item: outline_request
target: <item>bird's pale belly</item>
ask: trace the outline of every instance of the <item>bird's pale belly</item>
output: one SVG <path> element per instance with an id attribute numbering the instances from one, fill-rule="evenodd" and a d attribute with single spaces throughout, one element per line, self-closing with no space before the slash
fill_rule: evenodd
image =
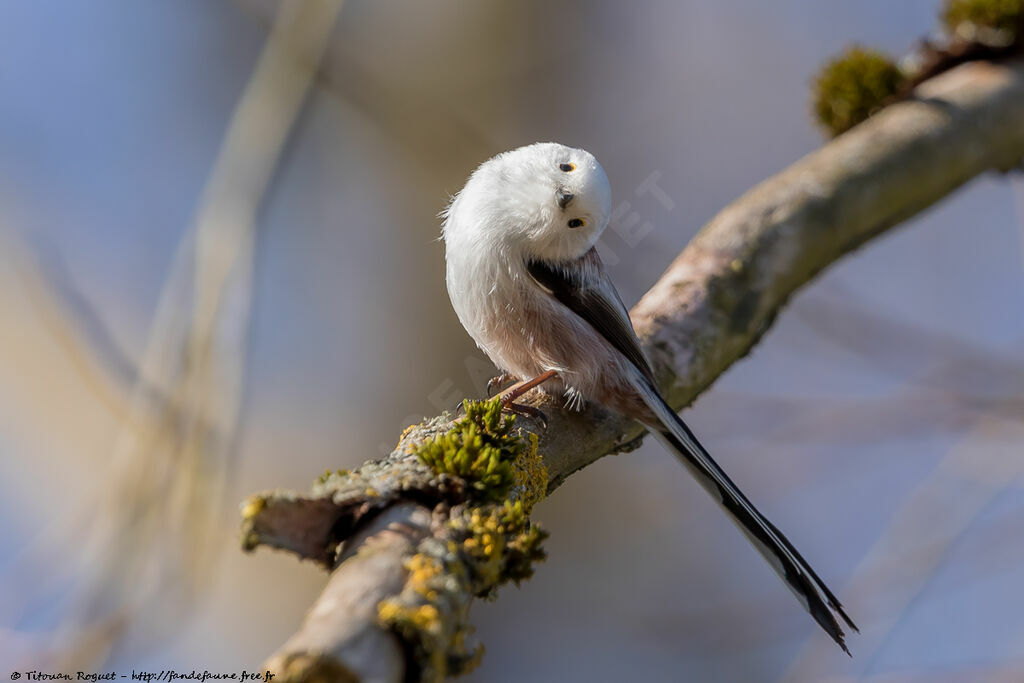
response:
<path id="1" fill-rule="evenodd" d="M 558 372 L 558 378 L 543 385 L 546 392 L 558 395 L 564 392 L 580 407 L 583 400 L 595 400 L 613 407 L 619 399 L 634 393 L 631 386 L 610 386 L 615 379 L 629 375 L 623 357 L 611 348 L 589 324 L 574 316 L 566 316 L 562 309 L 556 315 L 550 308 L 563 305 L 538 291 L 535 296 L 526 296 L 514 310 L 495 309 L 489 306 L 482 306 L 472 326 L 465 325 L 477 343 L 500 369 L 522 379 L 530 379 L 550 370 Z"/>

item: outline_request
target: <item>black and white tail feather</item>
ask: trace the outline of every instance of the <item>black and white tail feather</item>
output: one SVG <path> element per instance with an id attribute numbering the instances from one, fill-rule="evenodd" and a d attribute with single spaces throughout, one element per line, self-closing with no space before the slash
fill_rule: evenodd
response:
<path id="1" fill-rule="evenodd" d="M 850 629 L 859 631 L 838 600 L 787 538 L 767 519 L 757 509 L 712 458 L 678 414 L 670 407 L 658 391 L 640 371 L 636 372 L 637 388 L 644 401 L 661 423 L 647 426 L 679 459 L 706 491 L 711 494 L 758 550 L 820 626 L 847 654 L 851 654 L 845 643 L 845 635 L 835 616 L 839 615 Z"/>

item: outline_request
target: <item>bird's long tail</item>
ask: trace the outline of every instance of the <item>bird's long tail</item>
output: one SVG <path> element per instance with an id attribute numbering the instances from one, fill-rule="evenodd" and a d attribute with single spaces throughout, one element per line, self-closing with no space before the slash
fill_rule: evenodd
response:
<path id="1" fill-rule="evenodd" d="M 858 630 L 838 600 L 787 538 L 767 519 L 761 514 L 711 457 L 684 422 L 649 381 L 638 374 L 638 389 L 645 402 L 661 424 L 647 425 L 677 456 L 697 480 L 725 510 L 826 633 L 849 655 L 844 633 L 835 616 L 837 613 L 852 630 Z"/>

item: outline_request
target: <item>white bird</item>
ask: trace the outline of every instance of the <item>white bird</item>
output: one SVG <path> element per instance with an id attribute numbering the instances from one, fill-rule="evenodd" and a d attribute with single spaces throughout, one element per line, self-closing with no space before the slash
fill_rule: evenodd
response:
<path id="1" fill-rule="evenodd" d="M 627 313 L 594 247 L 610 218 L 611 189 L 605 172 L 591 153 L 555 143 L 538 143 L 497 155 L 479 166 L 443 213 L 447 287 L 454 308 L 465 329 L 502 372 L 522 380 L 551 380 L 547 386 L 563 391 L 575 408 L 591 400 L 639 421 L 659 437 L 730 516 L 822 628 L 849 654 L 835 611 L 851 629 L 857 630 L 837 599 L 786 537 L 752 505 L 663 398 Z"/>

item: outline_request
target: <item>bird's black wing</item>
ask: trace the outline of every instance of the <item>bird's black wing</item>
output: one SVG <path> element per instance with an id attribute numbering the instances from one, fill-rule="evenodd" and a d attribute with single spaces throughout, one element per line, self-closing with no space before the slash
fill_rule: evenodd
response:
<path id="1" fill-rule="evenodd" d="M 596 251 L 592 249 L 581 258 L 567 263 L 555 263 L 542 260 L 532 260 L 527 263 L 527 268 L 532 278 L 555 298 L 589 324 L 609 343 L 622 354 L 656 387 L 654 373 L 640 346 L 626 310 L 614 287 L 605 274 Z"/>

